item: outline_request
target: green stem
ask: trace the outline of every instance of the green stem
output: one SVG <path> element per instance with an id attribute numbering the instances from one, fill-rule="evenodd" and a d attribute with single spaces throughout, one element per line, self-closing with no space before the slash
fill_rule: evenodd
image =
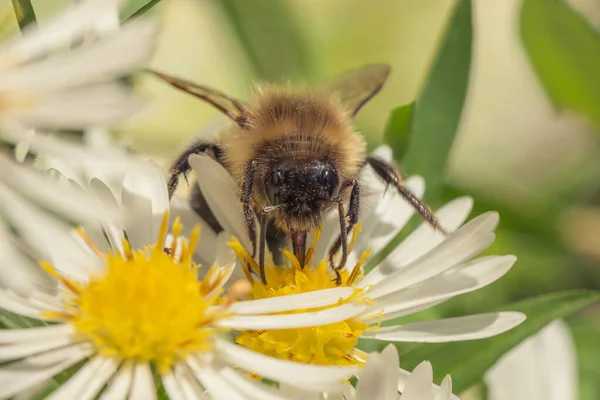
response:
<path id="1" fill-rule="evenodd" d="M 37 23 L 36 15 L 30 0 L 12 0 L 13 7 L 18 24 L 21 32 L 23 32 L 28 25 Z"/>

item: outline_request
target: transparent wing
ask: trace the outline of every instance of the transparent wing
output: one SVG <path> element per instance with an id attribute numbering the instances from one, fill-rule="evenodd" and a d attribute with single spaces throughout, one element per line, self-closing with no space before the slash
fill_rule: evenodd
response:
<path id="1" fill-rule="evenodd" d="M 365 104 L 376 94 L 377 94 L 387 79 L 390 72 L 390 66 L 382 64 L 375 64 L 371 65 L 367 65 L 355 70 L 349 71 L 330 80 L 319 87 L 334 95 L 338 98 L 345 109 L 355 116 L 362 107 Z"/>
<path id="2" fill-rule="evenodd" d="M 209 103 L 243 127 L 244 127 L 248 120 L 248 116 L 245 108 L 242 103 L 214 89 L 196 84 L 190 81 L 178 78 L 153 70 L 145 70 L 173 86 L 179 89 L 195 96 Z"/>

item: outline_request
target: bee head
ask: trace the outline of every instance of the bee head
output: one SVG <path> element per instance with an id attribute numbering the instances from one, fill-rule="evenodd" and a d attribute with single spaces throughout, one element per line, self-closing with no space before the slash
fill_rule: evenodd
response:
<path id="1" fill-rule="evenodd" d="M 332 199 L 338 195 L 339 189 L 339 180 L 337 171 L 330 163 L 318 160 L 299 160 L 287 159 L 278 162 L 266 176 L 264 184 L 266 197 L 271 206 L 280 206 L 285 219 L 320 219 L 320 212 L 329 207 Z"/>

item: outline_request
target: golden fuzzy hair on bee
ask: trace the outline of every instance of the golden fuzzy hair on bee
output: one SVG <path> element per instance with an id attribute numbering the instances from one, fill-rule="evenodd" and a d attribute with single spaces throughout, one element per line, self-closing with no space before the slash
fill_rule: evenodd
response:
<path id="1" fill-rule="evenodd" d="M 410 191 L 393 164 L 372 155 L 366 155 L 366 144 L 362 136 L 354 131 L 352 124 L 356 114 L 381 89 L 391 71 L 388 65 L 368 65 L 339 76 L 314 88 L 294 88 L 270 85 L 259 85 L 244 103 L 211 88 L 153 71 L 150 72 L 172 85 L 211 104 L 231 120 L 228 125 L 213 142 L 198 140 L 184 151 L 173 164 L 168 184 L 169 198 L 176 191 L 179 176 L 192 169 L 188 160 L 191 154 L 205 153 L 209 155 L 227 169 L 237 183 L 248 237 L 252 245 L 253 254 L 258 250 L 259 277 L 266 284 L 265 265 L 265 243 L 271 251 L 275 263 L 282 263 L 282 249 L 291 244 L 294 253 L 300 264 L 304 266 L 307 235 L 323 222 L 324 214 L 327 210 L 337 209 L 340 234 L 328 250 L 329 263 L 336 275 L 336 283 L 341 284 L 340 269 L 346 264 L 348 253 L 348 235 L 358 223 L 362 193 L 359 172 L 367 164 L 387 185 L 391 185 L 426 220 L 435 228 L 439 228 L 439 224 L 430 208 Z M 221 227 L 204 200 L 200 188 L 192 193 L 191 204 L 195 211 L 217 231 Z M 341 251 L 339 263 L 334 262 L 335 255 Z M 260 224 L 257 235 L 256 224 L 257 216 Z"/>
<path id="2" fill-rule="evenodd" d="M 351 116 L 331 94 L 317 89 L 294 89 L 271 85 L 261 85 L 251 95 L 247 105 L 248 124 L 243 128 L 232 122 L 217 140 L 224 150 L 224 164 L 239 184 L 244 168 L 250 160 L 257 160 L 256 180 L 255 185 L 262 187 L 259 177 L 267 174 L 272 158 L 300 160 L 326 159 L 332 162 L 341 180 L 356 179 L 365 155 L 366 144 L 362 136 L 353 129 Z"/>

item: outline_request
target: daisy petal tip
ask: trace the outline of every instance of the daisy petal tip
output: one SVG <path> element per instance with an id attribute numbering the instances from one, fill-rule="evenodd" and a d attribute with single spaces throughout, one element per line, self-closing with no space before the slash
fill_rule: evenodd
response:
<path id="1" fill-rule="evenodd" d="M 392 161 L 393 157 L 393 151 L 390 146 L 386 144 L 382 144 L 375 149 L 372 154 L 375 156 L 379 157 L 387 161 Z"/>
<path id="2" fill-rule="evenodd" d="M 431 363 L 429 360 L 425 360 L 418 364 L 413 371 L 413 374 L 433 374 L 433 368 Z"/>

